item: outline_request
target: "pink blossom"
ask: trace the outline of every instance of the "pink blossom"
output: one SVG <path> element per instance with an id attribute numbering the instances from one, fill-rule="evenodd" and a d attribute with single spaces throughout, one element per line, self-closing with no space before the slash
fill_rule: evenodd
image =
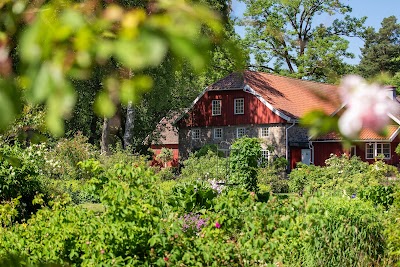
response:
<path id="1" fill-rule="evenodd" d="M 215 225 L 215 227 L 219 229 L 221 226 L 219 222 L 216 222 Z"/>
<path id="2" fill-rule="evenodd" d="M 365 80 L 358 76 L 352 75 L 344 77 L 340 85 L 340 91 L 343 102 L 347 105 L 347 109 L 339 119 L 339 129 L 344 136 L 351 138 L 355 138 L 363 128 L 368 128 L 378 132 L 382 131 L 386 125 L 391 121 L 387 114 L 390 113 L 396 113 L 400 105 L 394 101 L 392 101 L 387 97 L 385 89 L 375 84 L 367 84 Z"/>
<path id="3" fill-rule="evenodd" d="M 103 250 L 102 248 L 100 251 L 101 254 L 104 254 L 105 252 L 104 248 Z"/>
<path id="4" fill-rule="evenodd" d="M 165 260 L 163 261 L 168 261 L 169 259 L 169 258 L 165 256 L 163 259 Z"/>

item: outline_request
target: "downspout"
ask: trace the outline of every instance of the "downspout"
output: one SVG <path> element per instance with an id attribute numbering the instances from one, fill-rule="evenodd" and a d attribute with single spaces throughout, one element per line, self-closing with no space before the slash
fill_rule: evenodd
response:
<path id="1" fill-rule="evenodd" d="M 309 142 L 309 146 L 311 153 L 311 160 L 310 164 L 315 165 L 314 162 L 314 147 L 311 140 Z"/>
<path id="2" fill-rule="evenodd" d="M 285 132 L 286 136 L 286 159 L 288 162 L 287 170 L 288 168 L 288 171 L 290 166 L 289 157 L 289 147 L 288 134 L 288 130 L 294 126 L 295 126 L 296 123 L 294 121 L 293 124 L 288 127 L 286 127 L 286 134 Z"/>

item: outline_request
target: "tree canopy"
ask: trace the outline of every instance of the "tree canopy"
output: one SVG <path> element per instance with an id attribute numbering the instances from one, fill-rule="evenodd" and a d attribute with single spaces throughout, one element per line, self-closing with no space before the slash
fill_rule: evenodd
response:
<path id="1" fill-rule="evenodd" d="M 337 0 L 240 0 L 246 4 L 246 10 L 240 24 L 245 26 L 246 32 L 246 42 L 254 57 L 256 69 L 270 71 L 300 78 L 304 77 L 316 80 L 333 80 L 336 76 L 347 72 L 347 66 L 342 59 L 355 57 L 347 51 L 349 41 L 343 37 L 359 37 L 363 35 L 365 17 L 359 19 L 350 16 L 351 8 Z M 337 18 L 330 24 L 321 23 L 321 17 L 326 16 L 341 15 L 341 19 Z"/>
<path id="2" fill-rule="evenodd" d="M 400 70 L 400 23 L 397 23 L 397 19 L 394 15 L 389 17 L 384 18 L 381 24 L 381 28 L 377 32 L 372 28 L 368 28 L 365 41 L 364 48 L 361 49 L 362 55 L 359 67 L 359 71 L 362 76 L 369 78 L 385 72 L 388 74 L 393 75 Z"/>
<path id="3" fill-rule="evenodd" d="M 217 14 L 198 2 L 189 4 L 184 1 L 139 1 L 136 8 L 127 8 L 115 3 L 106 3 L 102 1 L 86 1 L 72 2 L 59 0 L 33 1 L 1 1 L 0 6 L 0 66 L 0 128 L 5 129 L 21 111 L 22 103 L 43 104 L 46 108 L 46 123 L 53 134 L 63 134 L 63 120 L 71 111 L 76 101 L 76 93 L 74 80 L 86 80 L 91 78 L 95 67 L 118 66 L 111 69 L 96 81 L 102 85 L 102 91 L 98 93 L 94 105 L 99 115 L 112 116 L 116 110 L 116 105 L 134 100 L 152 86 L 152 79 L 142 71 L 160 65 L 169 53 L 173 54 L 176 58 L 187 60 L 188 64 L 196 70 L 202 70 L 207 64 L 208 60 L 204 53 L 212 47 L 211 42 L 220 42 L 223 29 Z M 121 75 L 128 69 L 140 74 L 133 77 Z M 140 6 L 145 3 L 145 7 Z"/>

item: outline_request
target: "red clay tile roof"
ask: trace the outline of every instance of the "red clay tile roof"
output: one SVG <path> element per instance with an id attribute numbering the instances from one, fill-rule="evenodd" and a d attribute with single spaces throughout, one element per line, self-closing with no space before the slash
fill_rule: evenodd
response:
<path id="1" fill-rule="evenodd" d="M 298 79 L 272 74 L 260 72 L 249 71 L 245 71 L 240 73 L 233 73 L 215 83 L 207 88 L 207 90 L 229 90 L 242 88 L 243 89 L 248 86 L 258 94 L 275 109 L 280 112 L 293 119 L 298 119 L 310 111 L 317 109 L 322 110 L 327 114 L 331 114 L 340 107 L 340 99 L 338 93 L 338 87 L 334 85 Z"/>
<path id="2" fill-rule="evenodd" d="M 360 133 L 359 137 L 354 141 L 365 141 L 374 140 L 381 141 L 386 140 L 384 141 L 389 141 L 397 136 L 400 129 L 399 125 L 388 125 L 385 134 L 380 134 L 370 129 L 363 129 Z M 317 138 L 315 138 L 311 141 L 328 141 L 337 140 L 341 142 L 342 138 L 338 133 L 331 132 L 333 133 L 329 133 Z"/>

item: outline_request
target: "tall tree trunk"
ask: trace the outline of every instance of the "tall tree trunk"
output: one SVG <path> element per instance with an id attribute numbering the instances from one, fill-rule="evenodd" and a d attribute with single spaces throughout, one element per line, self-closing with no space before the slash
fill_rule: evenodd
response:
<path id="1" fill-rule="evenodd" d="M 130 102 L 128 102 L 126 117 L 125 127 L 124 140 L 124 149 L 131 148 L 132 148 L 133 144 L 133 133 L 134 127 L 135 113 L 135 109 L 131 100 Z"/>
<path id="2" fill-rule="evenodd" d="M 109 153 L 109 149 L 110 131 L 109 118 L 104 118 L 102 133 L 101 140 L 101 153 L 104 154 L 108 155 Z"/>

